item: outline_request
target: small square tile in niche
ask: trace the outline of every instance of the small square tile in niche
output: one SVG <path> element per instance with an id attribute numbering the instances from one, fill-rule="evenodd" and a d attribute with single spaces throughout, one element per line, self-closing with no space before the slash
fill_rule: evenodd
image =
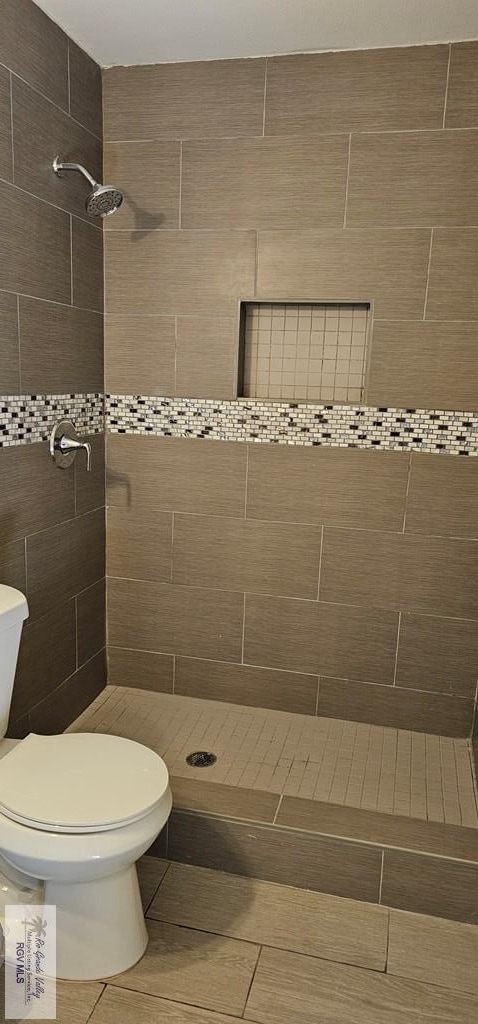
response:
<path id="1" fill-rule="evenodd" d="M 276 400 L 325 401 L 356 404 L 362 402 L 367 358 L 367 338 L 369 315 L 369 304 L 285 303 L 244 302 L 242 307 L 239 394 L 245 397 Z"/>

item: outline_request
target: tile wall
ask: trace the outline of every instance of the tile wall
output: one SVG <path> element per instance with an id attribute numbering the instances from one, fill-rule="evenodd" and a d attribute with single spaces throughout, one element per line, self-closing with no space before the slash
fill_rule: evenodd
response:
<path id="1" fill-rule="evenodd" d="M 396 49 L 108 69 L 104 74 L 106 175 L 125 189 L 126 201 L 118 216 L 106 222 L 106 389 L 127 411 L 136 396 L 226 400 L 236 397 L 238 300 L 370 303 L 372 319 L 370 367 L 363 400 L 367 406 L 436 412 L 478 409 L 478 310 L 476 284 L 478 265 L 478 111 L 475 88 L 478 42 Z M 200 423 L 199 438 L 156 435 L 181 433 L 181 427 L 141 433 L 130 423 L 108 437 L 108 551 L 110 674 L 111 682 L 188 694 L 465 736 L 471 734 L 478 672 L 478 461 L 420 452 L 348 450 L 213 439 L 220 412 L 213 407 L 209 431 Z M 181 402 L 166 412 L 176 424 Z"/>
<path id="2" fill-rule="evenodd" d="M 101 74 L 97 65 L 29 0 L 3 0 L 0 7 L 0 388 L 2 399 L 2 433 L 0 451 L 0 580 L 27 593 L 30 615 L 24 629 L 13 698 L 10 735 L 23 735 L 26 731 L 59 732 L 104 686 L 104 440 L 97 406 L 103 387 L 102 228 L 86 219 L 84 207 L 85 186 L 79 176 L 59 180 L 50 166 L 56 154 L 84 163 L 95 176 L 102 177 L 102 119 Z M 81 458 L 70 471 L 58 472 L 49 456 L 44 434 L 67 410 L 90 437 L 93 449 L 93 470 L 88 476 Z"/>

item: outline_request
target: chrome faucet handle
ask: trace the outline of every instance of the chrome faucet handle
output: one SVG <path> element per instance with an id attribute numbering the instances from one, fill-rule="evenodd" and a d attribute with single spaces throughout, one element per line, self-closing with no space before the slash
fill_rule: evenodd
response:
<path id="1" fill-rule="evenodd" d="M 58 467 L 63 469 L 69 467 L 73 462 L 78 451 L 81 449 L 85 450 L 87 459 L 86 466 L 87 472 L 91 471 L 91 446 L 89 442 L 84 442 L 80 441 L 74 425 L 69 420 L 62 420 L 54 426 L 50 436 L 50 453 Z"/>

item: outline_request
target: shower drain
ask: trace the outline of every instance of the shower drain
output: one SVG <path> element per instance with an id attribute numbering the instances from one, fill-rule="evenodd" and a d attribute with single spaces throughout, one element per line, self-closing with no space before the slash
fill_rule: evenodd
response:
<path id="1" fill-rule="evenodd" d="M 217 759 L 216 755 L 212 753 L 204 751 L 195 751 L 187 756 L 186 759 L 187 764 L 193 767 L 200 768 L 206 768 L 211 766 L 216 763 Z"/>

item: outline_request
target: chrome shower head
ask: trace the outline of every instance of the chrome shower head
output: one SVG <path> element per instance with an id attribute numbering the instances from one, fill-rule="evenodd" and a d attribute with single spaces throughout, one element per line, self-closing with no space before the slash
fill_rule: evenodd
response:
<path id="1" fill-rule="evenodd" d="M 113 186 L 103 185 L 97 184 L 87 197 L 86 202 L 86 210 L 89 215 L 94 216 L 106 217 L 115 213 L 123 202 L 123 196 L 120 190 Z"/>
<path id="2" fill-rule="evenodd" d="M 53 168 L 56 174 L 61 177 L 65 171 L 74 171 L 82 174 L 92 187 L 92 191 L 88 195 L 85 204 L 86 211 L 89 215 L 97 217 L 103 217 L 108 216 L 116 212 L 123 202 L 123 195 L 121 191 L 114 186 L 102 185 L 97 182 L 82 165 L 75 163 L 62 162 L 57 155 L 53 162 Z"/>

